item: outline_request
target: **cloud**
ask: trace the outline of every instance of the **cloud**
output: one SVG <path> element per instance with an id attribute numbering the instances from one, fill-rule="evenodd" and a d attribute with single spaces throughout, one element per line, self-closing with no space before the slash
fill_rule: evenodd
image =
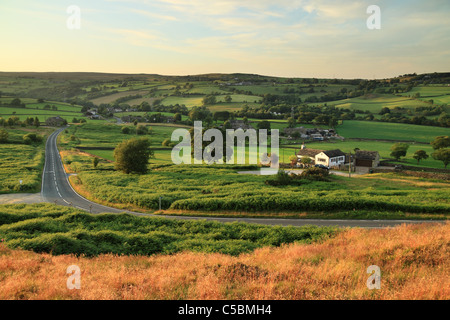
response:
<path id="1" fill-rule="evenodd" d="M 164 20 L 173 21 L 178 21 L 179 19 L 171 15 L 166 15 L 148 11 L 144 10 L 132 9 L 130 9 L 130 12 L 136 13 L 147 17 Z"/>

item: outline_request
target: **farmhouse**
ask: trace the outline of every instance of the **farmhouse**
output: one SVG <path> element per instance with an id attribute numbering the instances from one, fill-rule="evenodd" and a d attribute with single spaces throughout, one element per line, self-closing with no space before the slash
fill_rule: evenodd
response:
<path id="1" fill-rule="evenodd" d="M 298 161 L 301 161 L 301 158 L 305 157 L 309 157 L 313 162 L 314 164 L 317 155 L 325 151 L 323 150 L 311 149 L 307 148 L 303 145 L 302 144 L 302 149 L 298 151 L 296 155 L 297 155 Z"/>
<path id="2" fill-rule="evenodd" d="M 343 153 L 340 149 L 336 149 L 334 150 L 324 151 L 320 153 L 315 156 L 315 163 L 318 164 L 322 164 L 329 167 L 335 167 L 341 165 L 345 163 L 346 156 L 344 152 Z"/>
<path id="3" fill-rule="evenodd" d="M 355 161 L 355 166 L 366 167 L 376 167 L 379 165 L 380 161 L 380 156 L 378 152 L 376 151 L 368 151 L 358 150 L 357 152 L 356 150 Z"/>

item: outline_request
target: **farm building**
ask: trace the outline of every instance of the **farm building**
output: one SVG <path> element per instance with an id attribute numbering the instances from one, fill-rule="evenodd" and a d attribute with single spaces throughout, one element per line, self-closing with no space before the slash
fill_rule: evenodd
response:
<path id="1" fill-rule="evenodd" d="M 356 152 L 355 159 L 355 166 L 366 167 L 376 167 L 379 165 L 380 161 L 380 156 L 378 152 L 376 151 L 367 151 L 359 150 Z"/>

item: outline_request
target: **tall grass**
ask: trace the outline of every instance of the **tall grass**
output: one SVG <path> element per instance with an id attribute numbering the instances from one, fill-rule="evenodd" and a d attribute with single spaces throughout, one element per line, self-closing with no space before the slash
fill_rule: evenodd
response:
<path id="1" fill-rule="evenodd" d="M 406 300 L 413 299 L 446 300 L 450 298 L 449 246 L 450 240 L 450 224 L 440 225 L 423 224 L 371 230 L 354 229 L 339 233 L 336 237 L 320 243 L 308 244 L 292 244 L 276 248 L 261 248 L 247 254 L 242 254 L 236 257 L 222 254 L 184 252 L 173 255 L 157 255 L 153 257 L 105 255 L 93 258 L 77 257 L 73 255 L 54 256 L 19 250 L 12 250 L 0 244 L 0 266 L 1 282 L 0 299 L 205 299 L 259 299 L 312 300 L 335 299 Z M 69 265 L 78 265 L 81 270 L 81 290 L 68 290 L 66 286 L 67 277 L 66 270 Z M 369 276 L 366 271 L 372 264 L 381 268 L 381 290 L 369 290 L 365 284 Z"/>

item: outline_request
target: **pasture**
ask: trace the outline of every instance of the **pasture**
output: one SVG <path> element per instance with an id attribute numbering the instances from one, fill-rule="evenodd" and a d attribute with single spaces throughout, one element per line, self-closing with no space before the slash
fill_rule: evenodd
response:
<path id="1" fill-rule="evenodd" d="M 372 95 L 368 97 L 361 97 L 329 102 L 327 102 L 327 105 L 336 107 L 340 108 L 344 108 L 356 111 L 356 110 L 369 111 L 373 113 L 379 113 L 382 108 L 386 107 L 390 109 L 393 109 L 397 107 L 412 109 L 419 107 L 426 107 L 430 105 L 426 102 L 408 97 L 401 97 L 393 95 L 380 95 Z"/>
<path id="2" fill-rule="evenodd" d="M 450 128 L 423 126 L 416 125 L 381 122 L 358 121 L 344 120 L 342 125 L 338 125 L 336 128 L 339 134 L 340 135 L 346 138 L 358 138 L 380 140 L 405 141 L 412 141 L 424 143 L 429 143 L 437 136 L 450 135 Z"/>

